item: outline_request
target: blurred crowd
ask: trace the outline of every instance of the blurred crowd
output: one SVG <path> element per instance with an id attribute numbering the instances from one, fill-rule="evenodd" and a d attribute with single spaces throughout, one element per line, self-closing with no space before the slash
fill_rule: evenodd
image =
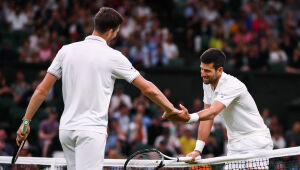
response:
<path id="1" fill-rule="evenodd" d="M 206 48 L 218 48 L 224 50 L 228 58 L 226 69 L 245 71 L 253 70 L 264 71 L 285 71 L 293 73 L 300 73 L 300 50 L 299 37 L 300 33 L 299 24 L 300 19 L 299 0 L 267 0 L 263 1 L 247 0 L 240 1 L 230 0 L 165 0 L 160 4 L 154 1 L 132 0 L 102 0 L 98 1 L 90 0 L 83 1 L 69 0 L 36 0 L 20 1 L 0 0 L 0 64 L 12 63 L 16 62 L 49 64 L 54 58 L 58 50 L 65 44 L 82 40 L 93 31 L 93 15 L 98 11 L 100 6 L 110 6 L 118 10 L 124 17 L 124 22 L 121 27 L 119 37 L 109 45 L 119 50 L 138 68 L 159 67 L 173 67 L 194 66 L 200 55 Z M 124 158 L 138 149 L 150 147 L 154 147 L 170 156 L 183 155 L 192 151 L 195 145 L 197 133 L 197 124 L 188 125 L 161 120 L 163 110 L 152 103 L 142 95 L 135 97 L 124 94 L 124 88 L 121 84 L 117 84 L 109 108 L 109 121 L 108 136 L 106 148 L 106 158 Z M 26 107 L 34 90 L 45 75 L 46 71 L 41 71 L 32 83 L 26 82 L 23 71 L 17 71 L 13 82 L 7 83 L 5 75 L 0 69 L 0 155 L 12 155 L 14 150 L 15 132 L 25 112 Z M 61 150 L 58 138 L 58 121 L 63 109 L 59 105 L 62 101 L 60 86 L 53 86 L 45 102 L 31 123 L 31 133 L 22 156 L 28 156 L 32 154 L 38 156 L 53 156 L 54 151 Z M 283 127 L 277 116 L 272 114 L 269 109 L 265 108 L 261 110 L 263 119 L 271 131 L 275 149 L 300 145 L 300 122 L 296 121 L 291 127 Z M 216 118 L 211 135 L 206 142 L 206 146 L 203 152 L 204 157 L 209 157 L 225 155 L 227 139 L 225 126 L 221 119 Z M 190 112 L 200 111 L 203 107 L 201 98 L 195 98 L 193 103 L 189 108 Z M 172 98 L 171 89 L 165 89 L 164 94 L 175 104 L 179 103 Z"/>
<path id="2" fill-rule="evenodd" d="M 132 96 L 125 93 L 123 84 L 117 83 L 112 96 L 108 113 L 109 122 L 108 127 L 108 135 L 106 147 L 106 158 L 125 158 L 137 150 L 154 147 L 166 154 L 170 156 L 184 155 L 194 150 L 197 137 L 197 130 L 198 124 L 187 124 L 176 122 L 167 121 L 162 119 L 163 109 L 149 101 L 144 95 Z M 15 133 L 25 112 L 26 107 L 34 90 L 47 72 L 41 71 L 35 80 L 30 84 L 26 82 L 23 72 L 16 72 L 16 76 L 15 81 L 8 85 L 6 83 L 4 75 L 0 73 L 0 142 L 0 155 L 12 155 L 14 151 L 15 141 Z M 28 156 L 33 155 L 46 157 L 61 156 L 61 149 L 58 137 L 59 118 L 62 110 L 58 107 L 63 104 L 60 100 L 59 85 L 51 89 L 46 101 L 42 105 L 31 122 L 31 133 L 22 156 Z M 300 146 L 300 121 L 296 121 L 288 127 L 283 127 L 277 116 L 272 114 L 268 108 L 262 108 L 261 113 L 265 123 L 270 129 L 275 149 L 297 146 Z M 212 157 L 226 155 L 226 148 L 227 140 L 226 129 L 223 121 L 218 115 L 215 119 L 211 134 L 207 140 L 203 153 L 203 157 Z M 189 112 L 196 112 L 203 109 L 203 103 L 201 97 L 194 99 L 192 105 L 188 106 Z M 176 101 L 172 96 L 172 91 L 168 88 L 163 90 L 164 95 L 175 105 L 184 102 L 180 100 Z"/>
<path id="3" fill-rule="evenodd" d="M 199 67 L 198 59 L 200 54 L 208 48 L 218 48 L 224 50 L 228 58 L 226 69 L 245 71 L 253 70 L 266 71 L 285 71 L 293 73 L 300 73 L 300 46 L 299 41 L 300 29 L 299 25 L 300 19 L 299 0 L 244 0 L 240 1 L 228 0 L 166 0 L 162 2 L 156 2 L 148 0 L 101 0 L 97 1 L 89 0 L 85 1 L 67 0 L 41 0 L 17 1 L 0 0 L 0 44 L 0 62 L 47 63 L 51 62 L 62 45 L 82 40 L 93 31 L 93 16 L 101 6 L 110 6 L 119 11 L 124 17 L 124 22 L 121 27 L 119 37 L 109 45 L 119 50 L 138 68 L 157 67 L 165 67 L 170 66 L 177 67 L 192 66 Z"/>

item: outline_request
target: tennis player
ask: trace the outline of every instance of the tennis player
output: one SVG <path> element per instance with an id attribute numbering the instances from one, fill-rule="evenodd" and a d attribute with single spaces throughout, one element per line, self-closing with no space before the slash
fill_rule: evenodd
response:
<path id="1" fill-rule="evenodd" d="M 117 51 L 109 47 L 107 43 L 114 39 L 119 31 L 119 27 L 123 20 L 121 15 L 112 8 L 102 7 L 95 16 L 94 21 L 94 30 L 91 36 L 86 37 L 84 41 L 78 42 L 63 46 L 57 54 L 54 60 L 50 66 L 44 79 L 35 91 L 30 101 L 23 119 L 30 121 L 46 97 L 49 91 L 57 79 L 62 79 L 62 88 L 65 107 L 60 121 L 59 136 L 67 163 L 68 170 L 98 170 L 103 168 L 104 153 L 107 135 L 108 113 L 108 109 L 114 85 L 116 79 L 124 79 L 141 90 L 143 94 L 159 105 L 169 114 L 178 114 L 180 111 L 175 108 L 154 84 L 144 79 L 132 65 L 127 58 Z M 23 136 L 21 134 L 21 128 L 18 129 L 16 139 L 17 143 L 27 138 L 29 131 Z"/>
<path id="2" fill-rule="evenodd" d="M 180 121 L 185 121 L 189 123 L 195 122 L 199 120 L 201 121 L 198 129 L 198 139 L 194 151 L 186 155 L 194 158 L 200 155 L 204 147 L 205 142 L 209 135 L 213 124 L 214 117 L 218 115 L 224 119 L 227 130 L 228 140 L 228 155 L 240 154 L 262 150 L 273 150 L 273 145 L 269 129 L 267 127 L 264 123 L 262 118 L 260 115 L 254 100 L 243 83 L 236 78 L 224 72 L 223 69 L 226 58 L 224 53 L 220 50 L 212 48 L 205 51 L 201 56 L 201 77 L 203 78 L 204 102 L 204 110 L 189 115 L 187 110 L 184 106 L 180 105 L 184 112 L 178 115 L 169 115 L 166 112 L 163 117 L 171 120 Z M 257 165 L 253 164 L 244 163 L 244 168 L 252 168 L 251 166 L 257 168 Z M 262 160 L 267 169 L 268 160 Z"/>

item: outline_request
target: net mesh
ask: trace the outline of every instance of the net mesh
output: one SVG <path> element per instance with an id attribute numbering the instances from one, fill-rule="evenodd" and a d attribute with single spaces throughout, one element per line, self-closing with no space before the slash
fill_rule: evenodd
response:
<path id="1" fill-rule="evenodd" d="M 291 148 L 280 149 L 266 152 L 259 152 L 248 154 L 210 158 L 200 160 L 197 165 L 193 164 L 187 164 L 183 162 L 178 162 L 169 164 L 165 167 L 161 168 L 166 170 L 173 169 L 198 170 L 223 170 L 230 169 L 235 170 L 259 169 L 282 170 L 296 170 L 300 169 L 300 147 L 295 147 Z M 61 158 L 48 158 L 26 157 L 21 157 L 17 160 L 16 165 L 11 166 L 10 163 L 12 157 L 4 156 L 0 156 L 0 170 L 66 170 L 66 163 L 65 159 Z M 103 169 L 106 170 L 117 169 L 115 170 L 123 169 L 124 164 L 126 160 L 124 159 L 105 159 Z M 139 167 L 134 168 L 136 169 L 142 169 L 149 170 L 149 167 L 145 167 L 142 162 Z M 158 160 L 146 160 L 150 162 L 154 162 Z"/>

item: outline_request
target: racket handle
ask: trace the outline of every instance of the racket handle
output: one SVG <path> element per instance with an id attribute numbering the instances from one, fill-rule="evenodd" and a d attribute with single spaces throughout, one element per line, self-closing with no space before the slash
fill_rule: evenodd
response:
<path id="1" fill-rule="evenodd" d="M 191 161 L 192 159 L 192 157 L 179 157 L 178 160 L 178 162 L 182 162 Z"/>
<path id="2" fill-rule="evenodd" d="M 178 162 L 182 162 L 191 161 L 192 159 L 192 157 L 179 157 L 178 160 Z M 197 161 L 201 160 L 201 156 L 197 156 L 195 159 L 195 161 Z"/>
<path id="3" fill-rule="evenodd" d="M 24 120 L 23 122 L 23 126 L 21 134 L 23 135 L 26 134 L 28 126 L 29 126 L 29 121 L 28 120 Z"/>

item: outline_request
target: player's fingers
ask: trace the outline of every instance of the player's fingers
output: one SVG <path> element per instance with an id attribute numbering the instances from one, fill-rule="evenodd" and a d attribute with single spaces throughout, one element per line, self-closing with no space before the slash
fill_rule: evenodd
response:
<path id="1" fill-rule="evenodd" d="M 180 108 L 184 111 L 186 112 L 188 110 L 181 104 L 179 104 Z"/>
<path id="2" fill-rule="evenodd" d="M 19 145 L 19 140 L 17 136 L 16 141 L 16 143 L 19 147 L 20 143 Z"/>
<path id="3" fill-rule="evenodd" d="M 166 119 L 166 112 L 164 112 L 162 116 L 163 119 Z"/>

